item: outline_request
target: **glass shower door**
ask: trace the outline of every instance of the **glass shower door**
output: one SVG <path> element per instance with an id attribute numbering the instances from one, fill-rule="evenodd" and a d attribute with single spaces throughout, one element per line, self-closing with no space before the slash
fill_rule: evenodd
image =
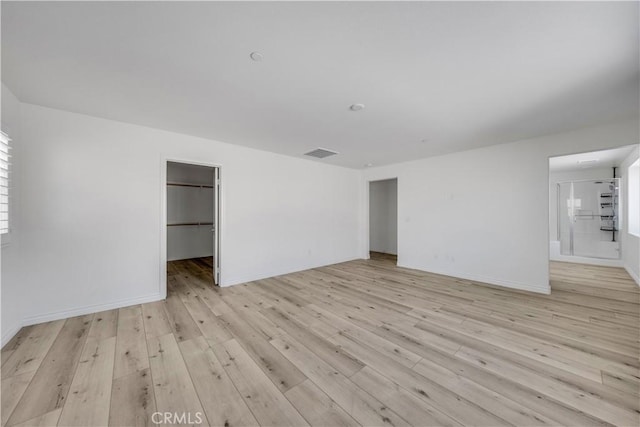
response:
<path id="1" fill-rule="evenodd" d="M 559 196 L 559 233 L 561 245 L 561 254 L 584 257 L 614 259 L 620 259 L 620 247 L 617 230 L 618 224 L 618 179 L 601 180 L 577 181 L 559 184 L 558 192 Z"/>
<path id="2" fill-rule="evenodd" d="M 598 257 L 598 251 L 600 238 L 599 195 L 600 185 L 590 181 L 581 181 L 579 182 L 573 182 L 574 218 L 573 223 L 573 255 L 584 257 Z"/>

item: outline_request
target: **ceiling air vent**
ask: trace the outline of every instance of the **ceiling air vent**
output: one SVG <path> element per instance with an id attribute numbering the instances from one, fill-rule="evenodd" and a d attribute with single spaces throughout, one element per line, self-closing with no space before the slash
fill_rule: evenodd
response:
<path id="1" fill-rule="evenodd" d="M 317 148 L 317 149 L 311 151 L 307 153 L 305 153 L 305 155 L 313 157 L 322 159 L 330 156 L 338 154 L 337 152 L 321 148 Z"/>

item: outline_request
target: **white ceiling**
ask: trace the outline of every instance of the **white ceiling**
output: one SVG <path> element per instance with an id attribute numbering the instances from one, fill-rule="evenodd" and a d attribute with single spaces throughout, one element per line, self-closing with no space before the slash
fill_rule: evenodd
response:
<path id="1" fill-rule="evenodd" d="M 549 167 L 551 172 L 564 172 L 588 169 L 596 169 L 618 167 L 631 153 L 637 147 L 632 145 L 613 149 L 596 151 L 563 156 L 553 157 L 549 159 Z"/>
<path id="2" fill-rule="evenodd" d="M 531 137 L 638 116 L 639 80 L 638 2 L 238 2 L 2 2 L 2 79 L 21 101 L 122 121 L 150 126 L 295 156 L 321 146 L 341 154 L 318 161 L 357 168 L 369 163 L 380 165 Z M 264 54 L 262 63 L 248 59 L 253 50 Z M 348 109 L 356 102 L 367 106 L 357 113 Z"/>

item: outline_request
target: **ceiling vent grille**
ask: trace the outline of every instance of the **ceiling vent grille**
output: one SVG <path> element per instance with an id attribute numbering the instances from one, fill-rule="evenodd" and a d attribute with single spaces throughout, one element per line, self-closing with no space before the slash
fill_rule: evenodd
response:
<path id="1" fill-rule="evenodd" d="M 316 148 L 318 149 L 313 150 L 304 154 L 307 156 L 309 156 L 322 159 L 330 156 L 338 154 L 337 152 L 321 148 Z"/>

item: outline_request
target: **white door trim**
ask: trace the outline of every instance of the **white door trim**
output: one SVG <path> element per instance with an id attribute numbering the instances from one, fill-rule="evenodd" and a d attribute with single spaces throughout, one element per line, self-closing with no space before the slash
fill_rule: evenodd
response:
<path id="1" fill-rule="evenodd" d="M 399 267 L 400 253 L 400 205 L 399 201 L 400 189 L 400 178 L 396 175 L 386 176 L 382 178 L 364 178 L 364 188 L 363 193 L 364 197 L 363 206 L 364 204 L 363 214 L 361 217 L 364 225 L 362 242 L 363 244 L 363 259 L 370 259 L 370 184 L 374 182 L 392 180 L 396 179 L 397 187 L 396 199 L 398 212 L 397 221 L 397 247 L 398 265 Z"/>
<path id="2" fill-rule="evenodd" d="M 166 191 L 167 185 L 167 166 L 168 162 L 182 163 L 209 167 L 218 169 L 218 177 L 222 183 L 222 166 L 219 164 L 209 163 L 196 160 L 181 158 L 162 156 L 160 164 L 160 241 L 159 292 L 162 299 L 166 299 L 167 291 L 167 195 Z M 221 287 L 223 271 L 221 254 L 223 246 L 223 228 L 224 220 L 223 216 L 224 208 L 224 202 L 223 187 L 220 185 L 219 204 L 217 210 L 218 214 L 216 220 L 215 229 L 218 236 L 218 246 L 217 250 L 219 274 L 218 273 L 217 285 Z"/>

